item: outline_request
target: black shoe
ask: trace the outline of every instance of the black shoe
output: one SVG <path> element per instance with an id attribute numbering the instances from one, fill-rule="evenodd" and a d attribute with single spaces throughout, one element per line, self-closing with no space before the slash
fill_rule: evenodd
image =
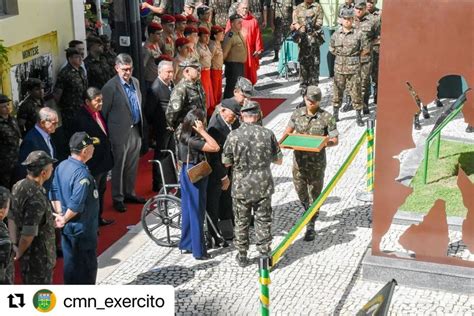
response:
<path id="1" fill-rule="evenodd" d="M 106 219 L 100 218 L 99 221 L 99 226 L 106 226 L 114 223 L 116 221 L 112 219 L 110 220 L 108 220 Z"/>
<path id="2" fill-rule="evenodd" d="M 140 204 L 144 204 L 146 203 L 146 199 L 142 197 L 138 196 L 126 196 L 124 200 L 125 203 Z"/>
<path id="3" fill-rule="evenodd" d="M 249 260 L 248 260 L 247 256 L 242 255 L 238 254 L 237 254 L 235 258 L 239 267 L 243 268 L 247 266 L 249 264 Z"/>
<path id="4" fill-rule="evenodd" d="M 370 114 L 370 110 L 367 104 L 364 104 L 363 107 L 363 113 L 364 115 L 368 115 Z"/>
<path id="5" fill-rule="evenodd" d="M 274 62 L 278 62 L 279 60 L 279 50 L 274 50 L 274 57 L 272 61 Z"/>
<path id="6" fill-rule="evenodd" d="M 362 117 L 361 110 L 357 110 L 356 113 L 356 122 L 358 126 L 363 127 L 364 125 L 364 121 L 363 123 Z"/>
<path id="7" fill-rule="evenodd" d="M 474 131 L 474 126 L 468 125 L 466 129 L 466 133 L 473 133 Z"/>
<path id="8" fill-rule="evenodd" d="M 422 109 L 423 118 L 425 119 L 429 119 L 430 117 L 430 115 L 428 111 L 427 107 L 423 106 Z"/>
<path id="9" fill-rule="evenodd" d="M 313 241 L 315 239 L 316 233 L 314 229 L 315 228 L 310 228 L 308 229 L 307 229 L 303 239 L 305 241 Z"/>
<path id="10" fill-rule="evenodd" d="M 123 213 L 127 211 L 127 209 L 124 203 L 120 201 L 114 201 L 113 204 L 113 208 L 117 211 L 121 213 Z"/>
<path id="11" fill-rule="evenodd" d="M 414 126 L 415 130 L 419 130 L 421 129 L 421 125 L 419 120 L 419 116 L 417 115 L 415 115 L 414 118 Z"/>
<path id="12" fill-rule="evenodd" d="M 206 260 L 213 259 L 211 258 L 213 257 L 208 254 L 204 254 L 203 256 L 199 257 L 195 257 L 196 260 L 202 260 L 200 261 L 204 260 Z"/>
<path id="13" fill-rule="evenodd" d="M 436 102 L 436 106 L 439 107 L 443 107 L 443 103 L 438 99 L 436 99 L 435 102 Z"/>

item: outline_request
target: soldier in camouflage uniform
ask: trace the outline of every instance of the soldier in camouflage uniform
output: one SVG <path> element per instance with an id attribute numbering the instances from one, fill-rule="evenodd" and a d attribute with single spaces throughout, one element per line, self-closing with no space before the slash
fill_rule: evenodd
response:
<path id="1" fill-rule="evenodd" d="M 293 12 L 293 22 L 290 28 L 298 33 L 296 39 L 299 45 L 299 53 L 298 60 L 300 64 L 300 86 L 302 95 L 306 94 L 306 88 L 310 85 L 319 85 L 320 47 L 324 42 L 324 38 L 322 30 L 323 20 L 323 10 L 320 4 L 311 0 L 306 0 L 297 6 Z"/>
<path id="2" fill-rule="evenodd" d="M 113 77 L 116 73 L 115 68 L 115 60 L 117 56 L 117 54 L 116 54 L 111 46 L 111 44 L 110 39 L 106 36 L 108 35 L 101 35 L 100 38 L 102 40 L 104 47 L 102 56 L 105 58 L 109 67 L 109 72 Z"/>
<path id="3" fill-rule="evenodd" d="M 352 9 L 343 9 L 341 13 L 342 25 L 332 36 L 330 42 L 329 51 L 336 56 L 334 70 L 333 98 L 334 116 L 335 120 L 339 121 L 339 109 L 341 105 L 344 91 L 346 88 L 350 95 L 356 111 L 356 118 L 358 126 L 363 126 L 362 115 L 361 111 L 363 107 L 361 92 L 360 69 L 360 64 L 361 56 L 367 56 L 370 51 L 369 43 L 364 35 L 359 31 L 352 27 L 354 13 Z"/>
<path id="4" fill-rule="evenodd" d="M 194 59 L 189 59 L 180 63 L 179 67 L 183 68 L 183 78 L 175 87 L 171 94 L 169 104 L 166 113 L 166 117 L 168 128 L 176 130 L 176 136 L 179 138 L 178 128 L 189 111 L 197 108 L 206 112 L 206 101 L 204 92 L 201 85 L 199 83 L 200 73 L 201 67 L 198 61 Z"/>
<path id="5" fill-rule="evenodd" d="M 62 125 L 66 126 L 70 126 L 69 122 L 73 120 L 77 111 L 83 103 L 83 95 L 88 86 L 87 77 L 82 67 L 80 66 L 82 62 L 82 55 L 74 48 L 68 48 L 66 51 L 66 56 L 68 60 L 68 64 L 63 68 L 61 70 L 58 75 L 55 87 L 55 98 L 62 117 Z"/>
<path id="6" fill-rule="evenodd" d="M 38 111 L 45 106 L 43 98 L 44 96 L 44 92 L 43 85 L 41 80 L 36 78 L 29 78 L 25 83 L 25 87 L 27 91 L 27 95 L 25 99 L 20 103 L 19 108 L 17 115 L 18 124 L 23 138 L 30 129 L 33 128 L 37 121 L 38 115 Z"/>
<path id="7" fill-rule="evenodd" d="M 21 134 L 16 119 L 10 115 L 11 111 L 10 104 L 10 100 L 6 95 L 0 94 L 0 163 L 2 170 L 0 173 L 0 185 L 10 189 L 12 184 L 12 178 L 18 158 Z"/>
<path id="8" fill-rule="evenodd" d="M 314 135 L 328 136 L 329 140 L 327 146 L 335 146 L 338 142 L 338 132 L 336 126 L 336 121 L 332 115 L 320 108 L 321 94 L 321 90 L 315 86 L 309 86 L 304 100 L 307 107 L 295 109 L 286 128 L 285 133 L 294 133 Z M 319 196 L 323 188 L 324 182 L 324 176 L 326 165 L 326 157 L 325 148 L 318 152 L 314 152 L 294 151 L 293 168 L 293 182 L 300 201 L 306 211 Z M 314 240 L 315 236 L 314 225 L 318 212 L 307 225 L 304 240 L 309 241 Z"/>
<path id="9" fill-rule="evenodd" d="M 377 104 L 378 86 L 378 71 L 379 65 L 380 45 L 381 23 L 381 15 L 382 11 L 376 7 L 377 0 L 367 0 L 367 9 L 372 16 L 376 18 L 377 24 L 378 33 L 378 37 L 373 43 L 372 60 L 372 64 L 371 79 L 373 84 L 374 90 L 374 103 Z"/>
<path id="10" fill-rule="evenodd" d="M 278 62 L 279 56 L 278 57 L 279 51 L 285 39 L 284 37 L 288 34 L 292 22 L 293 0 L 266 0 L 266 6 L 272 9 L 270 11 L 272 15 L 270 27 L 274 31 L 273 38 L 274 53 L 275 55 L 273 60 Z"/>
<path id="11" fill-rule="evenodd" d="M 106 59 L 103 55 L 103 49 L 104 45 L 100 39 L 95 37 L 90 37 L 87 39 L 88 55 L 84 61 L 87 71 L 88 85 L 95 88 L 101 89 L 114 74 L 110 72 L 110 68 Z"/>
<path id="12" fill-rule="evenodd" d="M 236 259 L 240 267 L 245 267 L 248 263 L 247 253 L 249 246 L 249 229 L 251 211 L 253 207 L 255 218 L 255 228 L 257 249 L 261 255 L 269 256 L 272 237 L 271 232 L 271 196 L 274 192 L 274 185 L 270 167 L 271 163 L 282 164 L 282 154 L 276 138 L 272 131 L 256 124 L 261 112 L 259 104 L 251 100 L 242 107 L 241 112 L 243 123 L 239 128 L 230 132 L 224 145 L 222 157 L 222 163 L 227 167 L 232 166 L 233 179 L 231 192 L 235 219 L 235 245 L 238 251 Z"/>
<path id="13" fill-rule="evenodd" d="M 3 220 L 8 216 L 11 199 L 10 193 L 8 189 L 0 185 L 0 285 L 5 284 L 13 284 L 14 269 L 14 265 L 13 263 L 15 254 L 14 245 L 9 235 L 8 229 Z"/>
<path id="14" fill-rule="evenodd" d="M 56 251 L 54 222 L 52 205 L 47 196 L 43 183 L 51 177 L 53 170 L 53 164 L 58 160 L 51 158 L 45 151 L 32 151 L 22 165 L 27 166 L 27 177 L 15 184 L 12 191 L 13 197 L 13 203 L 12 210 L 9 217 L 10 223 L 13 223 L 15 235 L 12 239 L 15 240 L 18 246 L 17 258 L 20 262 L 22 280 L 23 284 L 51 284 L 52 280 L 53 271 L 56 261 Z"/>
<path id="15" fill-rule="evenodd" d="M 361 56 L 361 78 L 362 94 L 364 103 L 363 108 L 363 114 L 369 114 L 370 112 L 368 106 L 369 99 L 371 91 L 370 77 L 371 73 L 371 58 L 373 44 L 377 39 L 379 35 L 378 32 L 377 19 L 367 12 L 366 5 L 366 0 L 357 0 L 355 6 L 355 28 L 362 32 L 369 42 L 370 52 L 368 55 Z"/>

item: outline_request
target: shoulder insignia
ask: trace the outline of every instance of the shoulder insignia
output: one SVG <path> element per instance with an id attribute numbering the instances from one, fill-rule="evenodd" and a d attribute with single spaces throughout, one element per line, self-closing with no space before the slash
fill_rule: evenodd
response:
<path id="1" fill-rule="evenodd" d="M 91 184 L 90 183 L 89 179 L 85 178 L 81 180 L 80 179 L 79 184 L 84 185 L 86 184 L 87 185 Z"/>

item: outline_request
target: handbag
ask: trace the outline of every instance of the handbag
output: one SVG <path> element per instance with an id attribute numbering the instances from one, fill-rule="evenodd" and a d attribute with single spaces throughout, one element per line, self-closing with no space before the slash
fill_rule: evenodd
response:
<path id="1" fill-rule="evenodd" d="M 210 165 L 207 160 L 206 156 L 204 155 L 205 159 L 199 163 L 192 167 L 186 170 L 188 176 L 190 180 L 193 184 L 210 175 L 212 171 L 212 169 Z M 189 143 L 188 143 L 187 164 L 188 166 L 189 164 Z"/>

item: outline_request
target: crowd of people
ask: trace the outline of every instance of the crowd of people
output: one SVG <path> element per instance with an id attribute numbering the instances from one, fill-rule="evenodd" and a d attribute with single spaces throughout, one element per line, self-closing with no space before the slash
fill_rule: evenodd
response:
<path id="1" fill-rule="evenodd" d="M 154 145 L 154 158 L 162 163 L 163 169 L 153 167 L 153 191 L 160 192 L 167 183 L 179 183 L 182 212 L 180 250 L 199 260 L 210 259 L 209 249 L 228 246 L 232 239 L 237 250 L 236 261 L 242 268 L 248 265 L 249 227 L 254 224 L 257 250 L 263 257 L 271 254 L 271 197 L 275 190 L 270 165 L 282 163 L 282 153 L 274 133 L 262 126 L 262 114 L 259 103 L 251 101 L 263 46 L 260 25 L 270 25 L 274 30 L 275 61 L 287 33 L 299 46 L 300 84 L 303 101 L 291 116 L 284 134 L 298 133 L 329 137 L 326 147 L 337 146 L 339 133 L 336 125 L 344 94 L 350 97 L 343 110 L 356 109 L 356 123 L 363 126 L 362 114 L 368 114 L 369 97 L 373 86 L 376 104 L 377 67 L 380 36 L 380 11 L 375 8 L 376 0 L 346 1 L 339 9 L 340 26 L 329 39 L 329 50 L 335 56 L 333 106 L 332 114 L 320 108 L 322 93 L 318 87 L 319 79 L 320 46 L 325 40 L 322 30 L 323 14 L 321 5 L 313 0 L 305 0 L 297 5 L 291 1 L 264 1 L 263 21 L 259 22 L 249 11 L 249 2 L 241 1 L 230 7 L 225 25 L 213 25 L 212 8 L 202 3 L 185 0 L 179 14 L 168 14 L 162 1 L 144 2 L 140 6 L 153 12 L 145 27 L 143 48 L 144 86 L 133 76 L 134 62 L 129 54 L 115 54 L 106 35 L 87 37 L 87 58 L 84 42 L 73 40 L 66 50 L 67 63 L 60 68 L 54 90 L 55 108 L 45 106 L 41 80 L 30 77 L 25 84 L 27 94 L 14 117 L 10 108 L 10 98 L 0 94 L 0 157 L 3 168 L 0 179 L 0 283 L 13 283 L 13 260 L 19 261 L 22 282 L 26 284 L 51 284 L 57 248 L 61 248 L 64 259 L 64 283 L 69 284 L 95 284 L 97 270 L 97 227 L 113 224 L 113 220 L 102 217 L 107 178 L 110 173 L 113 208 L 120 213 L 127 212 L 128 203 L 144 204 L 146 200 L 135 192 L 139 158 L 146 142 Z M 298 197 L 305 209 L 309 208 L 323 188 L 326 154 L 324 148 L 319 152 L 293 151 L 293 181 Z M 315 216 L 307 225 L 304 240 L 309 242 L 315 238 Z M 170 153 L 176 154 L 180 171 L 177 180 Z"/>

